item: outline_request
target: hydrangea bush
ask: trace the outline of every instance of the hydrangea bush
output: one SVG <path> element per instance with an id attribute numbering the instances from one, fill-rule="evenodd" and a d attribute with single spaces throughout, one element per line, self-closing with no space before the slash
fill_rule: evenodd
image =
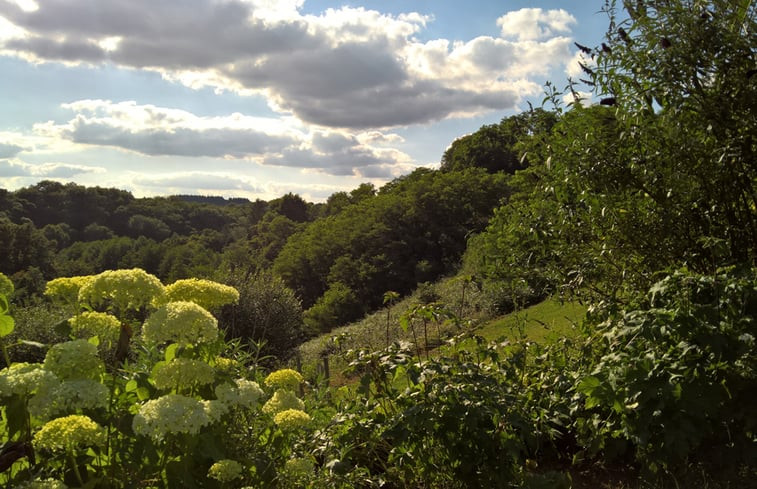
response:
<path id="1" fill-rule="evenodd" d="M 157 278 L 139 269 L 108 271 L 95 276 L 59 278 L 49 282 L 45 294 L 72 309 L 73 316 L 68 322 L 71 340 L 49 346 L 43 364 L 14 363 L 2 341 L 5 366 L 0 372 L 0 410 L 2 416 L 0 444 L 19 448 L 16 454 L 2 454 L 7 470 L 0 470 L 0 487 L 53 488 L 78 487 L 280 487 L 303 469 L 295 469 L 295 446 L 312 428 L 312 420 L 297 392 L 304 381 L 298 372 L 286 368 L 262 377 L 232 345 L 225 343 L 214 316 L 208 311 L 236 301 L 239 295 L 233 288 L 207 280 L 182 280 L 165 287 Z M 14 288 L 4 275 L 0 283 L 0 340 L 14 330 L 7 298 Z M 107 349 L 122 351 L 117 362 Z"/>

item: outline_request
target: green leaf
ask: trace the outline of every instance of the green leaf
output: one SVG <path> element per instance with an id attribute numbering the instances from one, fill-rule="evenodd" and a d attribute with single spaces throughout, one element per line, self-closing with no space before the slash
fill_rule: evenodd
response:
<path id="1" fill-rule="evenodd" d="M 137 395 L 140 401 L 144 401 L 149 399 L 150 397 L 150 392 L 148 388 L 144 387 L 138 387 L 136 390 Z"/>
<path id="2" fill-rule="evenodd" d="M 601 385 L 601 381 L 597 378 L 593 376 L 588 376 L 581 380 L 581 382 L 577 385 L 576 390 L 584 395 L 591 396 L 594 391 Z"/>
<path id="3" fill-rule="evenodd" d="M 7 336 L 13 332 L 15 325 L 15 321 L 11 316 L 5 315 L 0 315 L 0 337 L 4 337 Z"/>
<path id="4" fill-rule="evenodd" d="M 176 354 L 179 347 L 179 343 L 173 343 L 168 346 L 165 351 L 165 362 L 169 362 L 176 357 Z"/>
<path id="5" fill-rule="evenodd" d="M 28 340 L 20 339 L 17 344 L 21 344 L 31 346 L 42 349 L 47 348 L 47 345 L 39 342 Z"/>
<path id="6" fill-rule="evenodd" d="M 4 314 L 8 312 L 9 308 L 9 303 L 7 298 L 4 294 L 0 294 L 0 314 Z"/>

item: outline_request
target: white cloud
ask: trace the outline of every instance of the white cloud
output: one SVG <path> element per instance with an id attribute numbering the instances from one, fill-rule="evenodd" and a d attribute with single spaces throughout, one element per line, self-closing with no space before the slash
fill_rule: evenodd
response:
<path id="1" fill-rule="evenodd" d="M 187 111 L 146 105 L 139 105 L 132 101 L 118 102 L 103 100 L 82 100 L 63 105 L 74 113 L 74 118 L 60 125 L 50 122 L 34 125 L 37 134 L 53 141 L 57 138 L 80 145 L 113 147 L 146 155 L 201 158 L 208 157 L 247 160 L 268 165 L 312 169 L 331 175 L 360 175 L 369 166 L 390 166 L 409 162 L 411 157 L 390 146 L 402 141 L 399 135 L 377 131 L 353 133 L 340 130 L 302 129 L 294 122 L 281 119 L 253 117 L 236 114 L 220 117 L 200 117 Z"/>
<path id="2" fill-rule="evenodd" d="M 0 158 L 7 158 L 15 156 L 20 152 L 24 150 L 24 148 L 20 146 L 14 144 L 4 143 L 0 142 Z"/>
<path id="3" fill-rule="evenodd" d="M 167 78 L 195 87 L 210 86 L 217 89 L 266 95 L 272 107 L 314 125 L 357 130 L 393 127 L 514 109 L 523 96 L 537 93 L 548 71 L 570 60 L 567 36 L 576 20 L 563 10 L 524 9 L 504 15 L 498 20 L 503 38 L 481 37 L 466 42 L 434 41 L 423 44 L 414 38 L 433 18 L 410 12 L 395 16 L 361 8 L 328 9 L 319 15 L 302 15 L 303 0 L 195 0 L 190 8 L 181 0 L 114 0 L 95 2 L 88 0 L 47 0 L 34 11 L 26 11 L 11 3 L 0 1 L 0 14 L 10 25 L 0 39 L 0 52 L 34 60 L 97 64 L 110 63 L 123 67 L 156 70 Z M 149 151 L 170 151 L 157 146 Z M 134 147 L 145 144 L 135 139 Z"/>
<path id="4" fill-rule="evenodd" d="M 64 163 L 48 163 L 37 165 L 28 163 L 18 160 L 7 160 L 0 159 L 0 177 L 28 177 L 51 178 L 70 178 L 77 175 L 92 173 L 100 173 L 105 171 L 105 168 Z"/>
<path id="5" fill-rule="evenodd" d="M 142 176 L 134 178 L 131 182 L 135 185 L 147 187 L 155 187 L 175 193 L 211 194 L 226 193 L 230 191 L 237 191 L 257 193 L 263 191 L 259 186 L 247 179 L 225 174 L 202 172 L 188 172 L 183 173 L 164 175 Z"/>
<path id="6" fill-rule="evenodd" d="M 563 9 L 546 11 L 540 8 L 524 8 L 517 11 L 508 12 L 497 20 L 497 25 L 500 26 L 503 37 L 510 38 L 515 38 L 522 41 L 540 40 L 554 36 L 560 33 L 569 33 L 572 25 L 576 24 L 576 18 Z"/>

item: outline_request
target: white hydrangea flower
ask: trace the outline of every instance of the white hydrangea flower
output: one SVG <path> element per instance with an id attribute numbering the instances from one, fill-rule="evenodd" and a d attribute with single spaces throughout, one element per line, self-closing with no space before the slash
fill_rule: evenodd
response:
<path id="1" fill-rule="evenodd" d="M 72 414 L 82 410 L 87 410 L 107 407 L 109 398 L 109 391 L 106 386 L 96 381 L 88 379 L 77 379 L 62 382 L 41 391 L 30 400 L 28 405 L 30 413 L 42 419 L 49 419 L 67 414 Z"/>
<path id="2" fill-rule="evenodd" d="M 172 284 L 166 286 L 166 297 L 167 301 L 184 301 L 193 302 L 206 309 L 212 310 L 224 305 L 238 302 L 239 298 L 239 292 L 233 287 L 216 282 L 204 279 L 191 278 L 187 279 L 178 280 Z"/>
<path id="3" fill-rule="evenodd" d="M 104 370 L 104 365 L 102 361 L 98 356 L 97 347 L 85 340 L 81 339 L 56 344 L 52 346 L 46 355 L 44 362 L 44 368 L 52 372 L 59 378 L 63 380 L 83 379 L 87 378 L 92 379 L 97 379 Z"/>
<path id="4" fill-rule="evenodd" d="M 137 310 L 161 299 L 165 293 L 165 289 L 158 278 L 138 268 L 126 270 L 109 270 L 94 276 L 83 284 L 79 290 L 78 301 L 83 304 L 88 304 L 94 307 L 106 307 L 110 305 L 114 306 L 122 313 L 126 310 Z"/>
<path id="5" fill-rule="evenodd" d="M 218 329 L 217 320 L 206 310 L 193 302 L 171 302 L 157 309 L 145 322 L 142 329 L 142 337 L 147 343 L 160 344 L 167 342 L 173 342 L 183 345 L 191 345 L 215 341 L 218 337 Z"/>
<path id="6" fill-rule="evenodd" d="M 180 391 L 184 389 L 206 385 L 213 382 L 215 374 L 215 370 L 209 365 L 201 360 L 182 358 L 175 358 L 169 362 L 158 364 L 154 369 L 152 374 L 154 386 L 161 390 L 175 390 Z"/>
<path id="7" fill-rule="evenodd" d="M 211 420 L 205 410 L 204 404 L 199 400 L 176 394 L 168 394 L 157 399 L 148 401 L 140 407 L 139 411 L 134 417 L 132 426 L 135 433 L 149 437 L 156 441 L 162 440 L 169 434 L 176 433 L 197 434 L 203 426 L 208 425 Z"/>
<path id="8" fill-rule="evenodd" d="M 16 395 L 22 397 L 28 397 L 37 392 L 45 390 L 55 385 L 59 382 L 56 376 L 51 372 L 43 368 L 42 364 L 34 363 L 25 363 L 14 363 L 10 367 L 0 370 L 0 399 L 4 399 Z"/>
<path id="9" fill-rule="evenodd" d="M 285 389 L 279 389 L 274 394 L 264 405 L 262 411 L 268 414 L 275 414 L 289 409 L 304 410 L 304 402 L 297 397 L 294 393 Z"/>

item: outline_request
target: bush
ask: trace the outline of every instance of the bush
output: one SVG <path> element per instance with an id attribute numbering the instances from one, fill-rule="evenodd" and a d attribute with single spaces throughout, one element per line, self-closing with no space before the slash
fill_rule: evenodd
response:
<path id="1" fill-rule="evenodd" d="M 245 342 L 255 342 L 264 341 L 263 353 L 272 355 L 283 361 L 288 358 L 304 338 L 303 325 L 303 314 L 300 302 L 281 279 L 269 272 L 262 271 L 252 275 L 239 273 L 228 276 L 225 282 L 239 290 L 239 301 L 237 305 L 225 308 L 219 315 L 219 325 L 225 332 L 228 339 L 238 338 Z"/>

